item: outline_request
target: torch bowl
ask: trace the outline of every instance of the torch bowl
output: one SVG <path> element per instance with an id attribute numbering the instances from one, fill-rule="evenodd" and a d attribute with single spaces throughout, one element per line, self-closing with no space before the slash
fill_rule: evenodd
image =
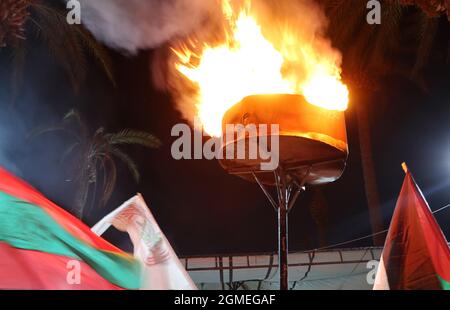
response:
<path id="1" fill-rule="evenodd" d="M 259 155 L 252 159 L 249 153 L 253 144 L 258 144 L 259 138 L 265 136 L 271 152 L 271 135 L 277 135 L 279 139 L 279 146 L 277 154 L 279 166 L 283 168 L 288 178 L 301 180 L 305 184 L 322 184 L 335 181 L 341 176 L 344 170 L 348 151 L 344 112 L 342 111 L 330 110 L 309 104 L 301 95 L 277 94 L 273 95 L 256 95 L 248 96 L 228 110 L 223 117 L 222 125 L 224 142 L 221 150 L 223 159 L 219 159 L 220 165 L 228 172 L 239 176 L 250 181 L 254 181 L 253 174 L 257 175 L 259 180 L 266 185 L 275 185 L 273 170 L 261 170 L 261 163 L 269 161 Z M 256 125 L 258 139 L 252 139 L 247 131 L 240 135 L 236 134 L 231 138 L 226 136 L 226 125 Z M 245 159 L 238 159 L 237 151 L 239 143 L 245 146 Z M 266 125 L 269 130 L 273 124 L 278 126 L 279 130 L 276 134 L 270 130 L 262 132 L 260 125 Z M 231 146 L 235 156 L 226 156 L 226 149 Z"/>

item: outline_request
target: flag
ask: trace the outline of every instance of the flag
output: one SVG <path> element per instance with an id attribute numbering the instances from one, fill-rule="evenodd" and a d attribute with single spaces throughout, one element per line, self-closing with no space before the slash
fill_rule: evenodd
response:
<path id="1" fill-rule="evenodd" d="M 140 289 L 140 265 L 132 256 L 120 250 L 92 232 L 89 227 L 76 218 L 53 203 L 32 187 L 0 167 L 0 289 Z"/>
<path id="2" fill-rule="evenodd" d="M 165 236 L 151 213 L 142 196 L 138 194 L 108 215 L 91 228 L 98 236 L 102 234 L 112 225 L 117 229 L 128 233 L 134 246 L 134 255 L 141 263 L 143 268 L 142 279 L 142 289 L 155 290 L 194 290 L 196 287 L 175 253 L 172 247 Z"/>
<path id="3" fill-rule="evenodd" d="M 397 290 L 410 289 L 414 290 L 425 289 L 433 290 L 450 289 L 450 252 L 447 242 L 426 201 L 410 173 L 407 172 L 393 215 L 375 280 L 374 289 L 393 289 Z"/>

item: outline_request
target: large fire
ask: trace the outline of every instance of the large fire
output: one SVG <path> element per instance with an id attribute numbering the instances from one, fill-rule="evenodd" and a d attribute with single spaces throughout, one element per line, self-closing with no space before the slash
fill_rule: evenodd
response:
<path id="1" fill-rule="evenodd" d="M 195 52 L 187 48 L 173 49 L 178 58 L 176 69 L 197 86 L 198 90 L 196 97 L 196 113 L 202 124 L 205 131 L 212 136 L 220 136 L 222 132 L 222 117 L 228 109 L 248 95 L 285 93 L 290 94 L 302 94 L 310 104 L 333 110 L 346 110 L 348 102 L 348 89 L 341 81 L 339 65 L 331 55 L 322 51 L 320 45 L 314 44 L 306 40 L 302 41 L 300 36 L 296 35 L 295 30 L 285 27 L 272 42 L 264 36 L 261 26 L 253 15 L 249 4 L 236 10 L 230 4 L 230 0 L 222 0 L 224 16 L 229 24 L 226 42 L 216 46 L 211 46 L 205 43 L 195 49 L 201 52 Z M 297 70 L 296 63 L 302 63 L 301 70 Z"/>

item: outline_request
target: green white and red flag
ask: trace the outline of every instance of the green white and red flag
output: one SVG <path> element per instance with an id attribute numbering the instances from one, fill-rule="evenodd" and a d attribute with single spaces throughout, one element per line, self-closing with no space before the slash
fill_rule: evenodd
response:
<path id="1" fill-rule="evenodd" d="M 450 251 L 447 242 L 426 201 L 411 174 L 407 172 L 394 212 L 378 269 L 373 289 L 412 290 L 418 290 L 422 289 L 429 290 L 450 290 Z"/>
<path id="2" fill-rule="evenodd" d="M 141 284 L 141 270 L 140 263 L 130 255 L 117 248 L 91 231 L 89 227 L 73 216 L 53 203 L 28 184 L 0 168 L 0 289 L 83 289 L 87 290 L 106 289 L 139 289 Z M 72 279 L 73 272 L 80 273 Z"/>

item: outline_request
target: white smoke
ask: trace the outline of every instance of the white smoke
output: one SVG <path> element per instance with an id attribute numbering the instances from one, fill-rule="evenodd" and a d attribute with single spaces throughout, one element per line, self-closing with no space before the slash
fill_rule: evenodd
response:
<path id="1" fill-rule="evenodd" d="M 174 65 L 178 59 L 170 48 L 182 46 L 192 48 L 192 42 L 202 42 L 212 46 L 223 41 L 228 24 L 226 16 L 222 10 L 223 1 L 230 1 L 233 5 L 244 7 L 246 3 L 251 3 L 251 9 L 261 24 L 264 35 L 278 48 L 286 47 L 286 42 L 294 42 L 289 48 L 283 69 L 283 74 L 300 83 L 305 77 L 310 64 L 302 56 L 302 44 L 314 47 L 314 52 L 318 58 L 325 58 L 340 68 L 341 60 L 341 53 L 334 49 L 326 36 L 328 20 L 319 4 L 313 0 L 257 0 L 246 2 L 249 0 L 79 0 L 81 7 L 81 18 L 83 23 L 93 34 L 96 38 L 111 47 L 132 54 L 141 49 L 154 49 L 151 70 L 155 87 L 171 93 L 177 108 L 185 119 L 192 122 L 196 114 L 197 87 L 189 82 L 176 70 Z M 287 28 L 295 30 L 293 37 L 285 38 L 282 31 Z"/>
<path id="2" fill-rule="evenodd" d="M 82 22 L 93 34 L 99 40 L 111 47 L 134 54 L 140 49 L 153 48 L 175 38 L 185 36 L 202 25 L 218 7 L 216 0 L 79 0 L 81 7 L 81 16 Z"/>

